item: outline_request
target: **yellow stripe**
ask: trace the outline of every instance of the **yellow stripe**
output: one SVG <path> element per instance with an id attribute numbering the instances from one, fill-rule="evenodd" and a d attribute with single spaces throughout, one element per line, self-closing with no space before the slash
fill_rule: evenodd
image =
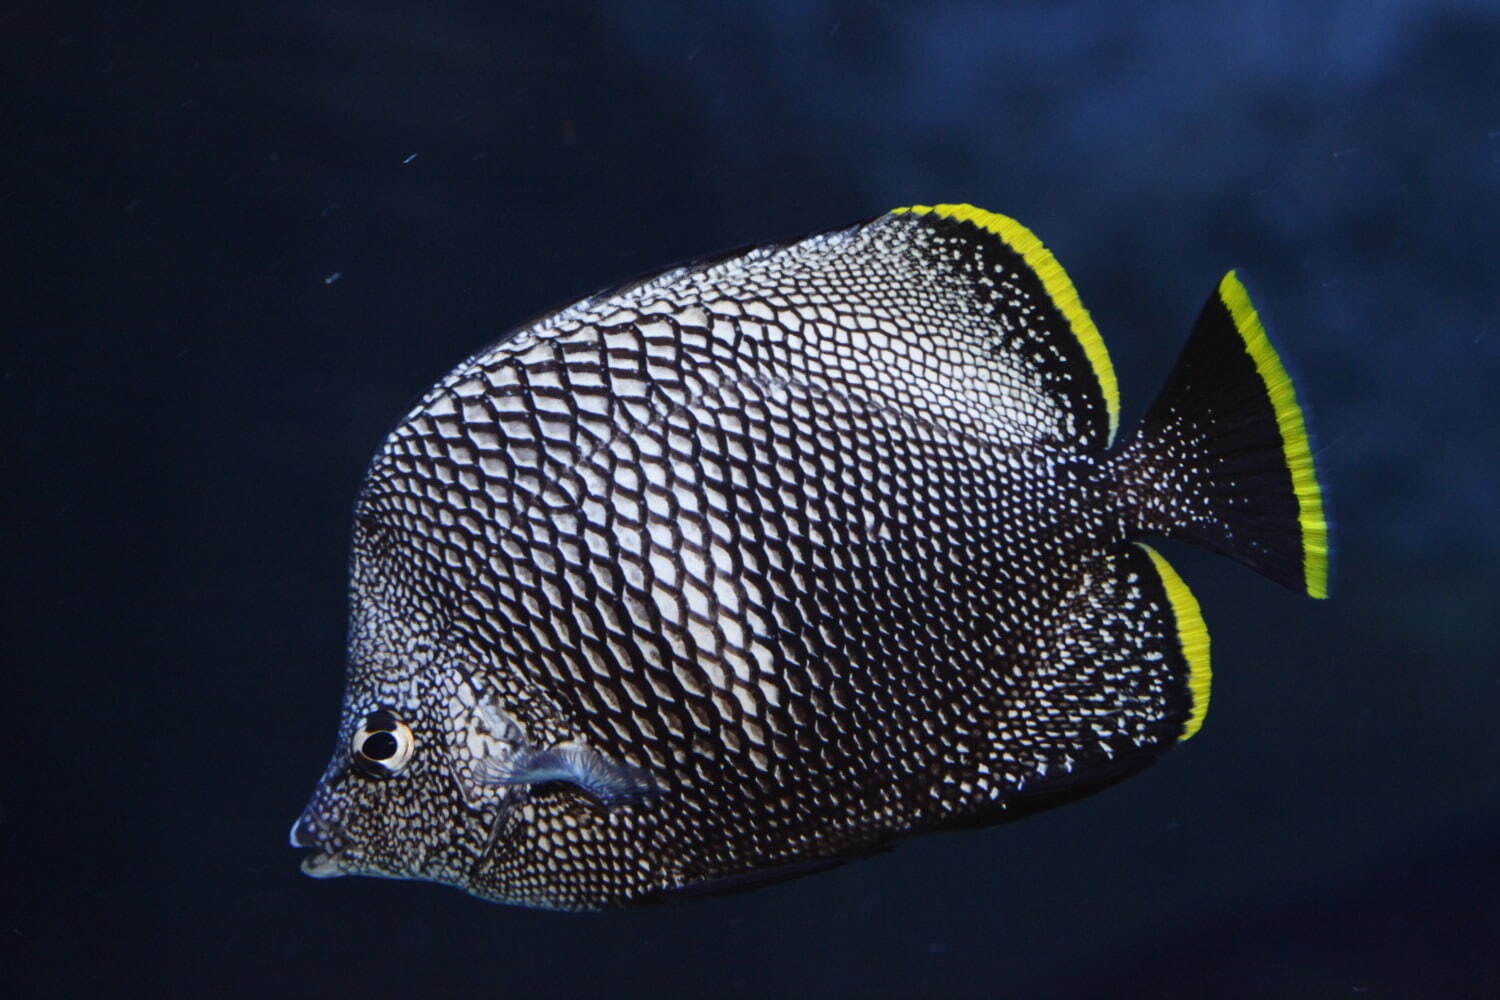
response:
<path id="1" fill-rule="evenodd" d="M 1165 559 L 1151 547 L 1142 543 L 1135 543 L 1150 557 L 1162 582 L 1173 611 L 1181 650 L 1190 667 L 1189 686 L 1192 698 L 1192 710 L 1179 740 L 1187 740 L 1197 733 L 1203 724 L 1209 704 L 1212 677 L 1209 633 L 1197 600 L 1182 579 Z"/>
<path id="2" fill-rule="evenodd" d="M 1302 409 L 1298 402 L 1292 381 L 1270 341 L 1246 290 L 1233 270 L 1222 278 L 1218 291 L 1266 387 L 1275 413 L 1283 444 L 1284 457 L 1291 476 L 1298 503 L 1302 538 L 1304 579 L 1307 593 L 1314 598 L 1327 597 L 1329 559 L 1328 530 L 1323 503 Z"/>
<path id="3" fill-rule="evenodd" d="M 1115 373 L 1107 347 L 1069 277 L 1053 255 L 1031 231 L 1013 219 L 966 204 L 942 204 L 934 206 L 911 206 L 894 209 L 891 214 L 935 215 L 969 222 L 997 236 L 1022 257 L 1038 276 L 1054 305 L 1064 316 L 1088 358 L 1106 403 L 1108 418 L 1108 445 L 1114 441 L 1119 421 L 1119 390 Z"/>

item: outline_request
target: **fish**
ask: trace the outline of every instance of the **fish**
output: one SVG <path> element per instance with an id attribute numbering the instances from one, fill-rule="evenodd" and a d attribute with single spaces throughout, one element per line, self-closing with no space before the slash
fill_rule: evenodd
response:
<path id="1" fill-rule="evenodd" d="M 370 463 L 354 506 L 345 692 L 334 753 L 289 838 L 309 876 L 367 875 L 438 882 L 495 902 L 576 912 L 639 905 L 764 886 L 878 853 L 913 835 L 998 824 L 1072 801 L 1133 775 L 1200 731 L 1211 699 L 1210 637 L 1195 595 L 1148 539 L 1171 538 L 1222 553 L 1303 594 L 1328 596 L 1330 533 L 1302 405 L 1241 277 L 1230 270 L 1210 293 L 1160 394 L 1133 431 L 1120 435 L 1120 393 L 1109 350 L 1054 253 L 1018 221 L 965 204 L 902 207 L 853 226 L 686 263 L 594 295 L 513 331 L 456 366 L 400 419 Z"/>

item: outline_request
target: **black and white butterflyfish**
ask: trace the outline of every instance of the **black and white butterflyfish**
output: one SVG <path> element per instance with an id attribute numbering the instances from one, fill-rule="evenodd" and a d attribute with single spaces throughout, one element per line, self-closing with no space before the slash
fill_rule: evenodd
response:
<path id="1" fill-rule="evenodd" d="M 1300 592 L 1326 596 L 1330 540 L 1303 411 L 1242 280 L 1230 271 L 1211 293 L 1162 392 L 1133 433 L 1121 434 L 1118 384 L 1106 344 L 1055 256 L 1019 222 L 965 204 L 905 207 L 851 227 L 690 263 L 590 297 L 507 335 L 439 380 L 394 428 L 370 464 L 355 505 L 345 699 L 335 754 L 290 836 L 312 876 L 361 874 L 442 882 L 490 900 L 554 909 L 598 909 L 761 885 L 866 856 L 910 835 L 997 823 L 1080 797 L 1142 769 L 1202 727 L 1210 700 L 1210 639 L 1194 594 L 1146 538 L 1182 539 L 1225 554 Z"/>

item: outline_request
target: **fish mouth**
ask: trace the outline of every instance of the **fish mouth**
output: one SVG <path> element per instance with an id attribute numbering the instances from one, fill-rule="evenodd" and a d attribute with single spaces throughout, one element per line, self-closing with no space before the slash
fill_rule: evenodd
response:
<path id="1" fill-rule="evenodd" d="M 332 878 L 345 874 L 345 866 L 338 852 L 329 850 L 318 826 L 305 812 L 293 825 L 289 833 L 289 842 L 292 847 L 311 851 L 301 863 L 300 868 L 303 873 L 314 878 Z"/>
<path id="2" fill-rule="evenodd" d="M 300 869 L 303 873 L 313 878 L 324 879 L 342 876 L 345 872 L 342 863 L 337 855 L 324 851 L 319 850 L 309 855 L 301 862 Z"/>

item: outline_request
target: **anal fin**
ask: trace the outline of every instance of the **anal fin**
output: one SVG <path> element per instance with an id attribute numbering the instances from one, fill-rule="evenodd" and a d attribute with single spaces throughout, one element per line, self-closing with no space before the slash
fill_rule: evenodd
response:
<path id="1" fill-rule="evenodd" d="M 995 809 L 981 809 L 978 823 L 1014 818 L 1087 795 L 1149 765 L 1202 725 L 1209 690 L 1208 636 L 1195 598 L 1163 558 L 1146 546 L 1137 544 L 1098 554 L 1058 603 L 1040 618 L 1041 640 L 1015 657 L 1005 702 L 992 739 L 996 757 L 984 763 L 988 772 L 1003 777 L 992 793 Z"/>

